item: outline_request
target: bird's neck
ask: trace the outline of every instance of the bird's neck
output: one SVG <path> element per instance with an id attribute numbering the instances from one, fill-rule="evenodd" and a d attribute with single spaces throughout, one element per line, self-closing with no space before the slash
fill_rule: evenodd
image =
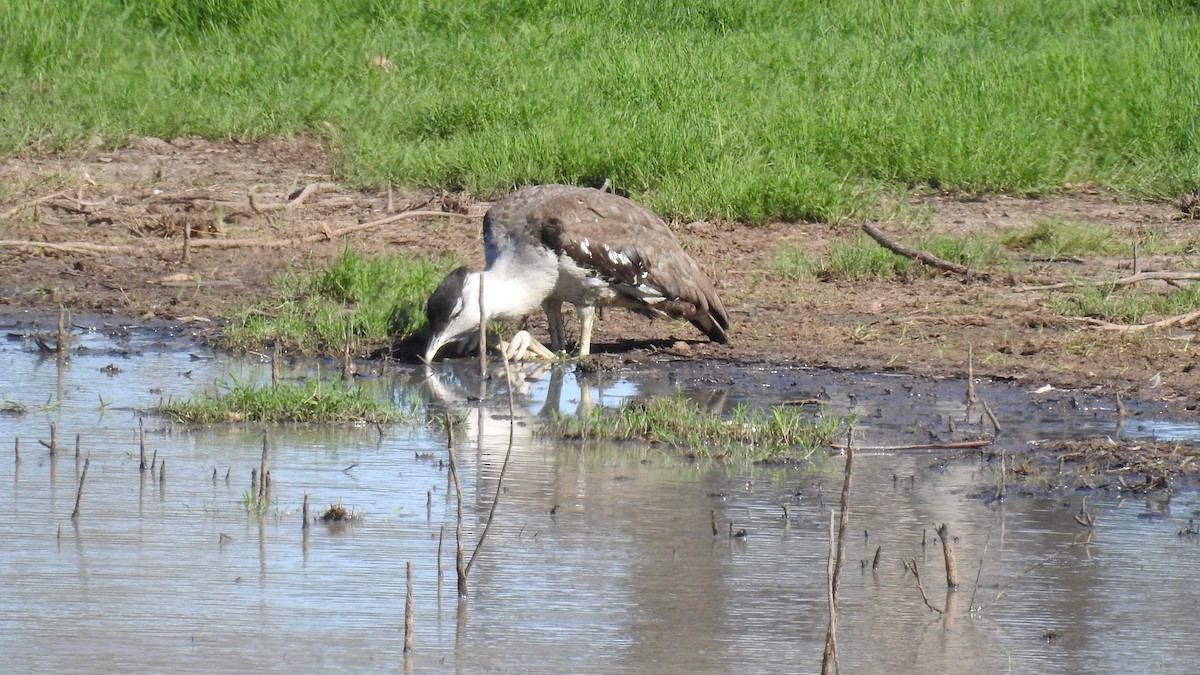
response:
<path id="1" fill-rule="evenodd" d="M 524 317 L 539 307 L 553 290 L 557 279 L 557 269 L 536 265 L 511 265 L 499 263 L 480 274 L 483 282 L 484 307 L 489 320 L 510 320 Z M 474 283 L 479 283 L 479 279 L 473 279 Z"/>

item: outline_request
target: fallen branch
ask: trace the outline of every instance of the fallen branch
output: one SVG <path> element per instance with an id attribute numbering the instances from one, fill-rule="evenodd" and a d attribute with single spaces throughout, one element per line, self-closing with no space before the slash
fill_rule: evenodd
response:
<path id="1" fill-rule="evenodd" d="M 292 211 L 300 207 L 310 196 L 319 192 L 325 192 L 336 190 L 336 184 L 328 182 L 310 183 L 294 198 L 287 202 L 272 204 L 261 204 L 257 203 L 253 192 L 248 193 L 248 199 L 251 209 L 256 212 L 264 212 L 282 210 Z"/>
<path id="2" fill-rule="evenodd" d="M 1052 561 L 1067 551 L 1078 546 L 1085 546 L 1091 543 L 1094 534 L 1089 533 L 1085 539 L 1076 541 L 1066 545 L 1055 552 L 1045 557 L 1040 561 L 1028 567 L 1014 579 L 1004 586 L 1001 589 L 992 600 L 974 610 L 975 613 L 981 612 L 1002 598 L 1013 585 L 1026 577 L 1030 573 Z"/>
<path id="3" fill-rule="evenodd" d="M 891 239 L 871 223 L 863 223 L 862 228 L 864 232 L 882 246 L 896 254 L 915 260 L 935 268 L 961 275 L 967 278 L 977 278 L 981 280 L 990 280 L 990 274 L 974 271 L 965 266 L 945 260 L 926 252 L 909 248 Z"/>
<path id="4" fill-rule="evenodd" d="M 57 243 L 17 240 L 0 240 L 0 248 L 13 248 L 29 250 L 54 250 L 63 252 L 90 255 L 117 254 L 137 254 L 146 252 L 147 248 L 124 245 L 101 245 L 82 242 L 71 242 Z"/>
<path id="5" fill-rule="evenodd" d="M 1073 288 L 1084 286 L 1121 287 L 1151 280 L 1172 281 L 1200 281 L 1200 272 L 1140 272 L 1116 280 L 1106 281 L 1072 281 L 1045 285 L 1014 288 L 1014 292 L 1020 293 Z"/>
<path id="6" fill-rule="evenodd" d="M 24 209 L 29 208 L 48 201 L 67 195 L 69 191 L 60 191 L 19 204 L 0 215 L 0 219 L 6 220 L 11 218 Z"/>
<path id="7" fill-rule="evenodd" d="M 929 600 L 921 582 L 920 575 L 914 559 L 910 558 L 903 561 L 904 568 L 908 571 L 912 573 L 916 581 L 917 588 L 924 603 L 929 609 L 940 614 L 944 614 L 944 610 L 933 605 Z"/>
<path id="8" fill-rule="evenodd" d="M 855 452 L 890 452 L 910 450 L 955 449 L 965 449 L 985 447 L 992 445 L 995 440 L 980 440 L 945 443 L 887 446 L 855 446 Z M 836 450 L 846 450 L 848 446 L 843 444 L 831 444 L 830 447 Z"/>
<path id="9" fill-rule="evenodd" d="M 1182 326 L 1193 322 L 1200 318 L 1200 310 L 1165 318 L 1161 320 L 1145 324 L 1117 324 L 1090 317 L 1070 317 L 1071 320 L 1080 322 L 1106 330 L 1110 330 L 1122 332 L 1132 332 L 1178 326 Z"/>

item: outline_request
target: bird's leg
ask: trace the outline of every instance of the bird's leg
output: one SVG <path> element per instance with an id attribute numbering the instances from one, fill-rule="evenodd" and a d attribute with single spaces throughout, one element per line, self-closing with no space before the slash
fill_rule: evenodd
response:
<path id="1" fill-rule="evenodd" d="M 557 356 L 534 338 L 526 331 L 522 330 L 513 335 L 512 339 L 507 342 L 501 340 L 498 347 L 509 361 L 518 361 L 523 360 L 528 356 L 533 356 L 541 359 L 552 360 Z"/>
<path id="2" fill-rule="evenodd" d="M 565 342 L 564 327 L 562 319 L 562 302 L 556 300 L 548 299 L 542 302 L 543 310 L 547 318 L 550 337 L 550 348 L 555 351 L 561 351 L 565 349 Z"/>
<path id="3" fill-rule="evenodd" d="M 581 324 L 579 342 L 579 357 L 586 357 L 590 355 L 590 345 L 592 332 L 596 316 L 596 311 L 594 307 L 586 306 L 579 306 L 576 309 Z"/>

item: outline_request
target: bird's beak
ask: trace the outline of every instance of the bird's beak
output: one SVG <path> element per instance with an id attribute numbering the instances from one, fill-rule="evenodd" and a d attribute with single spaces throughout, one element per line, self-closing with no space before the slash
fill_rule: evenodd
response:
<path id="1" fill-rule="evenodd" d="M 448 341 L 443 335 L 434 335 L 431 339 L 422 359 L 426 364 L 430 364 L 440 350 Z"/>

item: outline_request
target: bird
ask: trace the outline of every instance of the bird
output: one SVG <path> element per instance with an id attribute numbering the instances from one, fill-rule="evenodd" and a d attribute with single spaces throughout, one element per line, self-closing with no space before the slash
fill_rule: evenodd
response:
<path id="1" fill-rule="evenodd" d="M 463 265 L 449 273 L 425 304 L 430 336 L 423 358 L 428 363 L 448 344 L 478 345 L 481 304 L 485 321 L 522 319 L 541 305 L 547 316 L 552 349 L 564 350 L 563 302 L 573 304 L 581 323 L 578 347 L 579 357 L 589 356 L 597 307 L 622 307 L 652 318 L 685 318 L 714 342 L 728 343 L 729 317 L 713 285 L 696 261 L 684 251 L 666 224 L 653 211 L 623 196 L 592 188 L 564 185 L 538 185 L 518 190 L 490 207 L 482 222 L 486 269 L 476 272 Z"/>

